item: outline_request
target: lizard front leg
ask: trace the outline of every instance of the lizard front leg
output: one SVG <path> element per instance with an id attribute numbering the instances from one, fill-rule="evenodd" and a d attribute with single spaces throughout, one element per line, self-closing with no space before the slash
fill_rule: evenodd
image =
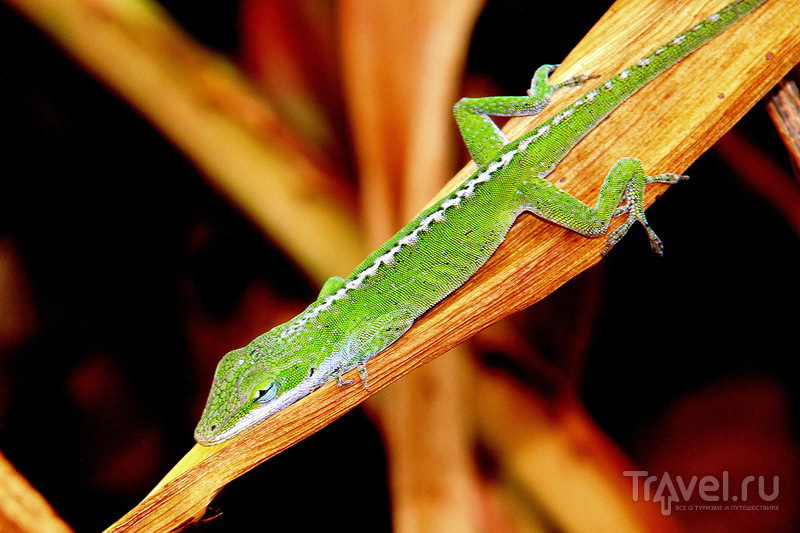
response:
<path id="1" fill-rule="evenodd" d="M 343 374 L 355 367 L 359 371 L 359 376 L 365 389 L 369 391 L 366 363 L 371 357 L 385 349 L 402 335 L 413 323 L 416 317 L 408 310 L 393 310 L 374 320 L 359 324 L 348 333 L 341 344 L 337 347 L 332 358 L 340 362 L 330 377 L 340 386 L 348 385 L 353 382 L 342 379 Z"/>

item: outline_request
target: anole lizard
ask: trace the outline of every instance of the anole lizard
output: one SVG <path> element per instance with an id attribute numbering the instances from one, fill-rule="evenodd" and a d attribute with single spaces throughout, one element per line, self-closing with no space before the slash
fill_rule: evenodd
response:
<path id="1" fill-rule="evenodd" d="M 556 89 L 582 84 L 593 76 L 579 76 L 551 86 L 547 80 L 555 65 L 543 65 L 535 73 L 527 96 L 511 97 L 464 98 L 455 105 L 454 112 L 460 131 L 478 170 L 445 197 L 428 208 L 360 264 L 346 279 L 335 277 L 325 283 L 316 301 L 293 319 L 256 338 L 250 344 L 227 354 L 218 365 L 208 401 L 194 436 L 201 445 L 212 445 L 232 438 L 332 380 L 344 385 L 341 375 L 356 367 L 366 388 L 367 382 L 366 362 L 398 339 L 420 316 L 468 280 L 496 250 L 519 215 L 527 211 L 590 238 L 605 235 L 612 217 L 627 215 L 626 221 L 609 235 L 604 254 L 638 221 L 647 231 L 652 249 L 661 255 L 663 246 L 644 216 L 643 195 L 647 183 L 674 183 L 686 177 L 669 173 L 648 177 L 638 159 L 622 158 L 611 169 L 601 187 L 596 205 L 591 208 L 544 179 L 576 144 L 619 105 L 646 84 L 767 0 L 741 0 L 731 3 L 571 103 L 530 132 L 510 142 L 488 116 L 534 115 L 543 109 Z"/>

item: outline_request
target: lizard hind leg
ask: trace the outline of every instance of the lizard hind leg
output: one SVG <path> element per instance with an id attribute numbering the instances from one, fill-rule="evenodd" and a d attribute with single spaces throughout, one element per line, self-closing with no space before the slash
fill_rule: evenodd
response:
<path id="1" fill-rule="evenodd" d="M 606 247 L 603 252 L 603 256 L 621 239 L 635 222 L 642 224 L 649 236 L 652 249 L 661 256 L 664 248 L 660 240 L 649 226 L 644 211 L 644 190 L 649 183 L 675 183 L 688 177 L 669 173 L 652 176 L 645 174 L 640 161 L 632 158 L 621 158 L 610 170 L 600 188 L 598 198 L 593 208 L 543 178 L 520 178 L 517 183 L 518 188 L 517 193 L 524 198 L 514 198 L 522 203 L 522 209 L 544 219 L 588 237 L 599 237 L 607 234 L 610 222 L 616 216 L 627 215 L 625 222 L 609 234 Z"/>
<path id="2" fill-rule="evenodd" d="M 472 98 L 463 98 L 454 105 L 454 116 L 464 141 L 472 158 L 479 166 L 489 163 L 508 142 L 506 136 L 490 117 L 495 116 L 527 116 L 537 114 L 546 107 L 553 93 L 561 88 L 579 86 L 597 75 L 585 75 L 577 76 L 556 84 L 549 84 L 549 75 L 558 65 L 545 64 L 538 68 L 533 76 L 526 96 L 499 96 Z"/>
<path id="3" fill-rule="evenodd" d="M 588 75 L 578 75 L 570 78 L 562 82 L 554 84 L 549 84 L 549 74 L 559 65 L 541 65 L 535 72 L 531 80 L 531 85 L 527 92 L 528 95 L 539 100 L 544 100 L 548 99 L 552 93 L 561 88 L 579 86 L 592 79 L 596 79 L 600 76 L 596 74 Z"/>
<path id="4" fill-rule="evenodd" d="M 673 184 L 689 177 L 671 173 L 666 173 L 653 176 L 649 176 L 644 173 L 638 160 L 626 158 L 615 164 L 604 184 L 604 188 L 613 180 L 612 176 L 618 168 L 629 165 L 633 166 L 633 171 L 626 173 L 624 189 L 618 204 L 614 208 L 611 218 L 627 214 L 628 216 L 624 223 L 609 234 L 606 245 L 601 255 L 606 255 L 615 244 L 624 236 L 634 223 L 639 222 L 646 231 L 650 241 L 651 249 L 659 255 L 663 255 L 663 243 L 650 226 L 645 215 L 644 192 L 646 185 L 650 183 L 660 183 Z M 601 206 L 603 199 L 602 189 L 597 209 L 607 208 L 608 204 Z"/>

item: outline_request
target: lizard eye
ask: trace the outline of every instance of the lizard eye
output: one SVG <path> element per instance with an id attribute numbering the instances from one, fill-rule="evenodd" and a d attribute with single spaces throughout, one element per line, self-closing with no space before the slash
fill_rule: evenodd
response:
<path id="1" fill-rule="evenodd" d="M 277 381 L 268 380 L 258 386 L 253 394 L 252 400 L 258 402 L 265 403 L 275 398 L 277 395 L 279 388 Z"/>

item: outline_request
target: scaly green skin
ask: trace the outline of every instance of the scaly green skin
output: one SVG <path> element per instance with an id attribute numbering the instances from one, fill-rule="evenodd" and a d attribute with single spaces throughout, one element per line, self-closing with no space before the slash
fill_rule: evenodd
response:
<path id="1" fill-rule="evenodd" d="M 744 0 L 732 3 L 572 103 L 536 129 L 510 143 L 487 115 L 531 115 L 543 109 L 554 90 L 583 83 L 588 77 L 577 77 L 558 85 L 549 86 L 546 79 L 555 66 L 546 65 L 536 70 L 528 96 L 463 99 L 456 104 L 454 114 L 472 156 L 480 168 L 445 198 L 423 212 L 365 260 L 347 279 L 333 278 L 326 283 L 317 300 L 298 316 L 258 337 L 247 346 L 229 353 L 219 363 L 208 402 L 194 436 L 200 444 L 211 445 L 232 438 L 333 379 L 342 384 L 341 375 L 357 367 L 366 387 L 366 361 L 395 341 L 417 318 L 469 279 L 497 249 L 517 217 L 525 210 L 590 238 L 606 234 L 611 218 L 627 213 L 627 221 L 609 236 L 606 251 L 619 240 L 633 223 L 639 222 L 647 229 L 653 250 L 660 254 L 663 246 L 646 222 L 642 200 L 645 185 L 652 182 L 673 183 L 684 177 L 673 174 L 646 176 L 638 159 L 623 158 L 613 166 L 600 189 L 596 207 L 587 206 L 544 179 L 581 138 L 641 87 L 767 0 Z"/>

